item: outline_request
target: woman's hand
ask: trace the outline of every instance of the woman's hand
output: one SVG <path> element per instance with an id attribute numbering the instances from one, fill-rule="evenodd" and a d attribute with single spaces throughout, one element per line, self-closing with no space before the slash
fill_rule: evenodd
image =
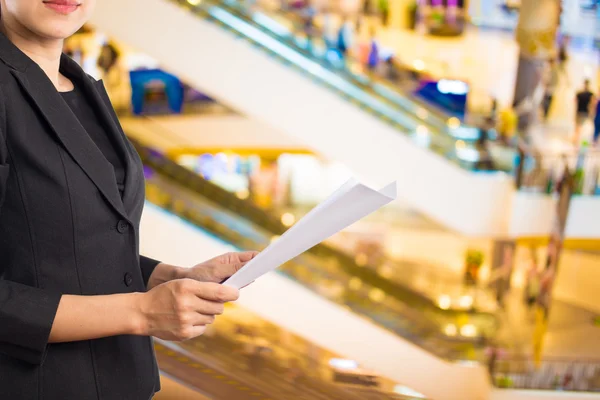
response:
<path id="1" fill-rule="evenodd" d="M 202 282 L 211 282 L 220 283 L 222 282 L 234 274 L 257 255 L 259 252 L 251 251 L 245 252 L 232 252 L 224 254 L 199 264 L 190 269 L 182 271 L 182 277 L 196 280 Z"/>
<path id="2" fill-rule="evenodd" d="M 247 251 L 245 252 L 230 252 L 201 263 L 191 268 L 184 268 L 162 263 L 157 266 L 149 278 L 148 285 L 149 290 L 161 284 L 178 279 L 192 279 L 201 282 L 207 282 L 220 283 L 230 277 L 258 254 L 256 251 Z"/>
<path id="3" fill-rule="evenodd" d="M 214 283 L 200 282 L 190 279 L 177 279 L 157 286 L 148 292 L 141 294 L 138 300 L 138 309 L 141 315 L 138 334 L 157 337 L 164 340 L 183 341 L 202 335 L 208 325 L 214 321 L 216 315 L 222 314 L 224 309 L 224 303 L 237 300 L 239 296 L 239 291 L 233 288 Z"/>

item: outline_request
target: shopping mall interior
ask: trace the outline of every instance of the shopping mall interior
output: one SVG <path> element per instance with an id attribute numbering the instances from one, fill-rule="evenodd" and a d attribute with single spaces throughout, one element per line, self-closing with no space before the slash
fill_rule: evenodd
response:
<path id="1" fill-rule="evenodd" d="M 352 176 L 373 189 L 397 181 L 397 199 L 323 241 L 242 289 L 239 301 L 230 304 L 202 336 L 182 342 L 154 341 L 163 386 L 156 400 L 385 400 L 441 400 L 600 399 L 600 75 L 600 1 L 586 0 L 100 0 L 90 23 L 66 41 L 64 50 L 95 79 L 102 79 L 124 130 L 140 155 L 146 179 L 146 203 L 141 225 L 140 253 L 183 266 L 230 251 L 266 249 Z"/>

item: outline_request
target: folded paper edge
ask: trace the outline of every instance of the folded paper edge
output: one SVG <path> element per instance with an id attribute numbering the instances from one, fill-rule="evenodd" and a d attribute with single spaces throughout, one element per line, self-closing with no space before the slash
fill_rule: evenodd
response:
<path id="1" fill-rule="evenodd" d="M 397 199 L 397 182 L 393 181 L 379 191 L 381 194 L 393 200 Z"/>

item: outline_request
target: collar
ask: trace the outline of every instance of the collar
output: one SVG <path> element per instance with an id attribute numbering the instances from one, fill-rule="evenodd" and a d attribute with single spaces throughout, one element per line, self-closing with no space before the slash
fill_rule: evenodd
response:
<path id="1" fill-rule="evenodd" d="M 12 68 L 22 72 L 24 72 L 30 67 L 37 64 L 17 47 L 12 43 L 4 33 L 0 32 L 0 59 L 6 64 Z"/>
<path id="2" fill-rule="evenodd" d="M 4 33 L 0 32 L 0 60 L 1 60 L 10 67 L 21 72 L 25 72 L 32 67 L 39 67 L 37 63 L 28 56 L 12 43 Z M 80 82 L 86 79 L 86 75 L 79 65 L 69 57 L 62 53 L 60 61 L 60 70 L 66 77 L 73 78 Z"/>

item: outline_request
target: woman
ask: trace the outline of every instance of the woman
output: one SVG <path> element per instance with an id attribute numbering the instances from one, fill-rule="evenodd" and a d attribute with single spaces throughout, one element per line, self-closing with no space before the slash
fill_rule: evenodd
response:
<path id="1" fill-rule="evenodd" d="M 144 181 L 140 159 L 122 132 L 102 84 L 89 78 L 74 61 L 61 54 L 64 39 L 79 29 L 92 12 L 95 0 L 0 0 L 0 398 L 49 400 L 150 399 L 160 387 L 151 336 L 169 340 L 184 340 L 200 335 L 223 309 L 223 303 L 237 299 L 238 291 L 218 284 L 256 255 L 252 252 L 228 254 L 186 269 L 159 262 L 139 255 L 139 224 L 144 202 Z"/>

